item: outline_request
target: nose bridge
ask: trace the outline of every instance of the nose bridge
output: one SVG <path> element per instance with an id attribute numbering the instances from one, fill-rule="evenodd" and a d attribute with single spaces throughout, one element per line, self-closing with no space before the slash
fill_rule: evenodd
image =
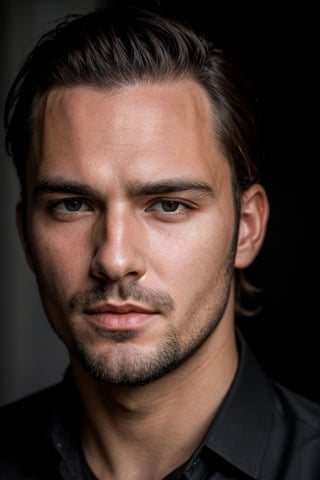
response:
<path id="1" fill-rule="evenodd" d="M 142 255 L 142 251 L 143 237 L 142 233 L 143 229 L 134 211 L 128 206 L 124 204 L 117 204 L 108 208 L 99 219 L 95 230 L 95 239 L 94 266 L 95 270 L 100 276 L 103 275 L 113 280 L 117 280 L 129 274 L 137 276 L 141 276 L 145 273 L 144 268 L 144 261 Z"/>

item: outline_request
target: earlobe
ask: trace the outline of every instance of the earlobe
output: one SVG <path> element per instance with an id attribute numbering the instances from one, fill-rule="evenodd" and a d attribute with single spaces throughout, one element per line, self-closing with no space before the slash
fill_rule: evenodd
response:
<path id="1" fill-rule="evenodd" d="M 269 204 L 266 192 L 262 185 L 258 184 L 254 184 L 243 194 L 241 206 L 240 220 L 237 250 L 235 260 L 235 268 L 241 269 L 250 265 L 257 255 L 260 250 L 264 240 L 269 216 Z"/>
<path id="2" fill-rule="evenodd" d="M 33 270 L 33 263 L 28 241 L 26 225 L 26 219 L 22 201 L 20 201 L 16 206 L 16 224 L 19 236 L 29 267 Z"/>

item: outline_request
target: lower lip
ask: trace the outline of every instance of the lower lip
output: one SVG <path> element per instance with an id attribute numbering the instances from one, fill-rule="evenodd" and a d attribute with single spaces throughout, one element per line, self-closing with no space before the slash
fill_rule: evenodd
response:
<path id="1" fill-rule="evenodd" d="M 89 314 L 90 321 L 96 325 L 104 328 L 116 330 L 125 330 L 137 328 L 141 327 L 148 323 L 154 316 L 156 314 L 148 313 L 133 312 L 123 313 L 109 313 L 97 313 Z"/>

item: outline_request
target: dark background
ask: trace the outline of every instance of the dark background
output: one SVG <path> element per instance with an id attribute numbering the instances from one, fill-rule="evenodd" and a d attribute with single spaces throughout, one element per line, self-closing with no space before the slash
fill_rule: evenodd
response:
<path id="1" fill-rule="evenodd" d="M 187 5 L 183 1 L 164 0 L 161 7 L 170 15 L 187 18 L 195 29 L 205 30 L 239 60 L 254 86 L 261 103 L 264 150 L 266 155 L 263 171 L 263 181 L 270 199 L 271 213 L 266 241 L 255 263 L 248 271 L 249 279 L 264 290 L 260 297 L 261 311 L 253 318 L 239 320 L 239 324 L 259 360 L 269 375 L 299 393 L 320 402 L 319 372 L 320 356 L 318 325 L 319 269 L 319 193 L 318 151 L 319 127 L 318 82 L 316 76 L 319 60 L 319 30 L 315 8 L 305 2 L 283 8 L 266 1 L 252 3 L 234 2 L 197 1 Z M 1 220 L 4 227 L 1 237 L 1 274 L 2 278 L 1 299 L 3 318 L 0 323 L 1 359 L 0 403 L 4 403 L 59 379 L 66 363 L 65 351 L 48 327 L 40 306 L 34 281 L 27 268 L 16 237 L 13 216 L 17 188 L 8 160 L 2 150 L 3 167 L 6 176 L 1 194 Z M 101 6 L 104 2 L 85 1 L 43 2 L 34 0 L 25 3 L 9 0 L 1 5 L 1 60 L 4 68 L 1 80 L 1 109 L 6 90 L 16 71 L 20 60 L 32 45 L 37 36 L 62 15 Z M 131 1 L 142 6 L 160 4 L 151 0 L 147 2 Z"/>

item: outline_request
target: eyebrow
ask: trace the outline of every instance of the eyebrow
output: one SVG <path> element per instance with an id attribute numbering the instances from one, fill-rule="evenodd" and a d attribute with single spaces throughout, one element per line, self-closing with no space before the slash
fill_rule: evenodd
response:
<path id="1" fill-rule="evenodd" d="M 85 196 L 90 196 L 99 195 L 99 191 L 95 188 L 86 184 L 78 182 L 65 181 L 64 179 L 56 178 L 52 179 L 43 179 L 38 182 L 34 189 L 34 193 L 63 193 L 80 195 Z"/>
<path id="2" fill-rule="evenodd" d="M 187 191 L 199 191 L 214 196 L 214 190 L 211 185 L 203 181 L 180 178 L 175 179 L 167 179 L 151 182 L 130 182 L 127 189 L 129 198 L 133 198 L 143 196 L 165 194 Z M 92 196 L 101 197 L 101 191 L 98 189 L 90 185 L 72 181 L 68 181 L 58 178 L 52 179 L 43 179 L 38 182 L 34 189 L 34 193 L 38 194 L 43 193 L 62 193 L 85 196 Z"/>
<path id="3" fill-rule="evenodd" d="M 212 195 L 215 193 L 212 186 L 205 182 L 190 179 L 179 178 L 175 179 L 167 179 L 151 182 L 146 182 L 142 183 L 136 182 L 131 182 L 128 189 L 129 195 L 132 197 L 152 195 L 159 194 L 166 194 L 185 191 L 191 191 L 189 190 L 206 192 Z"/>

